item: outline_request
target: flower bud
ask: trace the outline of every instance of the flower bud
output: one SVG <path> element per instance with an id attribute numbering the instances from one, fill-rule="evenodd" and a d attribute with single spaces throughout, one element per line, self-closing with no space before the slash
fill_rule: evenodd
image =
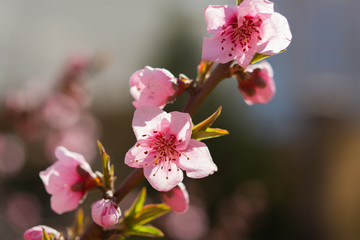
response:
<path id="1" fill-rule="evenodd" d="M 259 104 L 266 104 L 271 100 L 274 95 L 276 90 L 274 81 L 273 76 L 273 70 L 270 64 L 266 61 L 262 61 L 262 62 L 248 66 L 244 72 L 235 72 L 234 75 L 238 82 L 238 87 L 243 96 L 245 101 L 248 105 L 252 105 L 256 103 Z"/>
<path id="2" fill-rule="evenodd" d="M 41 225 L 37 225 L 39 226 L 35 226 L 29 229 L 24 232 L 24 239 L 27 240 L 42 240 L 43 238 L 43 230 L 45 230 L 45 231 L 49 236 L 52 235 L 52 238 L 50 238 L 56 240 L 60 240 L 64 239 L 61 237 L 60 239 L 60 233 L 56 230 L 47 226 Z"/>
<path id="3" fill-rule="evenodd" d="M 179 86 L 179 82 L 168 70 L 160 68 L 154 68 L 147 66 L 145 68 L 137 71 L 131 76 L 129 81 L 130 87 L 130 93 L 134 98 L 133 105 L 137 108 L 143 106 L 155 106 L 163 109 L 168 102 L 172 102 L 177 95 L 179 90 L 179 95 L 183 89 Z"/>
<path id="4" fill-rule="evenodd" d="M 189 204 L 189 196 L 184 184 L 181 181 L 179 184 L 169 191 L 167 192 L 160 192 L 162 198 L 167 205 L 171 207 L 172 210 L 181 213 L 181 212 L 185 212 L 188 208 Z"/>
<path id="5" fill-rule="evenodd" d="M 112 201 L 108 199 L 102 199 L 92 204 L 92 215 L 93 221 L 104 228 L 110 228 L 117 224 L 121 215 L 121 212 L 119 207 Z"/>

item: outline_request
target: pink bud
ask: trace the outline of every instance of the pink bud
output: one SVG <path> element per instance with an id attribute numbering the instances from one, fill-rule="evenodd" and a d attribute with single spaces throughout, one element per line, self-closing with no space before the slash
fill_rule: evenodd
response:
<path id="1" fill-rule="evenodd" d="M 246 77 L 242 79 L 238 79 L 238 87 L 243 96 L 245 101 L 248 105 L 252 105 L 256 103 L 259 104 L 266 104 L 272 99 L 275 94 L 276 90 L 274 81 L 273 76 L 273 70 L 270 64 L 266 61 L 262 61 L 262 62 L 248 66 L 248 67 L 245 71 Z"/>
<path id="2" fill-rule="evenodd" d="M 183 212 L 187 211 L 189 204 L 189 196 L 184 184 L 181 182 L 171 190 L 167 192 L 160 192 L 162 198 L 167 205 L 170 206 L 172 210 L 180 213 Z"/>
<path id="3" fill-rule="evenodd" d="M 119 207 L 112 201 L 108 199 L 102 199 L 92 204 L 92 215 L 93 221 L 104 228 L 110 228 L 117 224 L 121 215 L 121 212 Z"/>
<path id="4" fill-rule="evenodd" d="M 35 226 L 29 229 L 24 232 L 24 239 L 27 240 L 42 240 L 43 238 L 43 228 L 47 234 L 50 235 L 52 234 L 53 236 L 54 237 L 50 239 L 54 239 L 57 240 L 64 239 L 61 237 L 60 239 L 60 233 L 56 230 L 47 226 L 43 225 L 37 225 L 39 226 Z"/>
<path id="5" fill-rule="evenodd" d="M 143 69 L 136 71 L 130 78 L 130 93 L 134 98 L 133 105 L 137 108 L 143 106 L 156 106 L 160 108 L 164 108 L 167 103 L 173 101 L 175 96 L 177 95 L 177 90 L 179 90 L 178 81 L 168 70 L 159 68 L 152 68 L 148 66 Z"/>

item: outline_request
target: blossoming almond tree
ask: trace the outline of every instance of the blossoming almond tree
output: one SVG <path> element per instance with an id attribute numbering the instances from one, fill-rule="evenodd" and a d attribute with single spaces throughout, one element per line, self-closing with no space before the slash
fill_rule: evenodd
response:
<path id="1" fill-rule="evenodd" d="M 183 183 L 183 170 L 189 178 L 202 178 L 215 173 L 218 169 L 212 158 L 208 147 L 202 141 L 206 139 L 228 135 L 226 130 L 211 127 L 221 112 L 221 107 L 203 121 L 194 126 L 192 116 L 219 82 L 232 76 L 236 79 L 239 89 L 248 105 L 259 103 L 265 104 L 275 95 L 275 86 L 273 76 L 273 70 L 268 62 L 255 63 L 270 56 L 283 51 L 291 42 L 291 34 L 286 18 L 273 10 L 273 3 L 267 0 L 245 0 L 237 5 L 208 6 L 205 11 L 205 18 L 209 32 L 215 35 L 211 38 L 204 38 L 202 58 L 195 81 L 181 74 L 178 79 L 165 69 L 146 67 L 135 72 L 130 78 L 130 92 L 133 97 L 135 110 L 132 125 L 136 138 L 135 144 L 125 155 L 125 164 L 136 169 L 118 186 L 114 187 L 114 169 L 109 156 L 100 142 L 98 144 L 102 161 L 102 172 L 93 172 L 82 155 L 69 151 L 63 147 L 58 147 L 55 152 L 58 161 L 40 174 L 46 189 L 51 195 L 52 209 L 59 214 L 76 209 L 86 192 L 93 189 L 101 189 L 102 197 L 92 205 L 92 223 L 85 228 L 82 221 L 83 217 L 82 211 L 77 211 L 75 224 L 67 232 L 60 235 L 57 231 L 45 226 L 28 230 L 24 235 L 25 239 L 33 239 L 28 236 L 40 236 L 44 239 L 123 239 L 132 235 L 155 237 L 163 236 L 162 231 L 148 224 L 153 220 L 172 210 L 176 212 L 184 212 L 188 209 L 190 197 Z M 143 188 L 128 210 L 122 212 L 118 206 L 119 202 L 133 189 L 141 183 L 146 179 L 155 190 L 159 191 L 164 203 L 144 205 L 146 198 L 146 188 Z M 161 109 L 186 91 L 191 95 L 182 111 L 166 112 Z"/>

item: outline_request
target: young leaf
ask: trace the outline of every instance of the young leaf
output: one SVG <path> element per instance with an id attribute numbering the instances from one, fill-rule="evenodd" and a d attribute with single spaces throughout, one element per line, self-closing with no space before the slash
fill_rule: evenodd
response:
<path id="1" fill-rule="evenodd" d="M 265 55 L 258 53 L 256 53 L 250 63 L 251 64 L 253 64 L 258 62 L 262 60 L 271 56 L 273 55 Z M 282 50 L 278 53 L 281 53 L 287 50 L 285 49 Z"/>
<path id="2" fill-rule="evenodd" d="M 221 113 L 222 107 L 220 106 L 212 115 L 200 123 L 194 126 L 192 130 L 192 134 L 193 134 L 199 131 L 204 130 L 205 130 L 211 126 Z"/>
<path id="3" fill-rule="evenodd" d="M 146 189 L 147 188 L 143 187 L 141 192 L 140 192 L 132 205 L 125 213 L 125 219 L 127 219 L 131 220 L 142 208 L 144 204 L 146 197 Z"/>
<path id="4" fill-rule="evenodd" d="M 77 237 L 75 236 L 79 236 L 83 233 L 85 224 L 84 221 L 84 212 L 82 208 L 79 208 L 76 213 L 74 219 L 74 221 L 71 227 L 67 228 L 67 232 L 69 236 L 75 239 Z"/>
<path id="5" fill-rule="evenodd" d="M 106 152 L 103 146 L 100 141 L 97 141 L 98 146 L 102 160 L 103 166 L 103 183 L 106 189 L 113 190 L 113 184 L 114 180 L 113 171 L 113 167 L 110 163 L 110 157 Z"/>
<path id="6" fill-rule="evenodd" d="M 226 130 L 217 128 L 207 128 L 206 130 L 202 130 L 192 134 L 192 139 L 199 140 L 199 141 L 201 140 L 213 138 L 222 136 L 227 135 L 230 133 Z"/>
<path id="7" fill-rule="evenodd" d="M 137 225 L 132 227 L 128 230 L 126 232 L 127 235 L 133 235 L 151 237 L 163 237 L 164 235 L 162 231 L 155 227 L 150 225 L 142 226 L 144 225 Z"/>
<path id="8" fill-rule="evenodd" d="M 147 223 L 165 214 L 171 210 L 171 208 L 167 205 L 163 203 L 161 204 L 150 204 L 143 207 L 135 216 L 133 222 L 134 220 L 134 224 L 138 225 L 142 225 Z"/>
<path id="9" fill-rule="evenodd" d="M 50 236 L 48 234 L 43 227 L 43 233 L 42 240 L 51 240 Z"/>

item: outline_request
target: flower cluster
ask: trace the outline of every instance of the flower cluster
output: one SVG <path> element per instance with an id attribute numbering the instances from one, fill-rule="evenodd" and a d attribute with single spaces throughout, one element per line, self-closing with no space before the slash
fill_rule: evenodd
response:
<path id="1" fill-rule="evenodd" d="M 129 175 L 122 187 L 114 190 L 114 169 L 102 145 L 98 142 L 103 164 L 103 173 L 94 173 L 82 154 L 72 152 L 62 146 L 57 147 L 55 151 L 57 162 L 40 173 L 40 177 L 44 184 L 47 192 L 51 195 L 51 208 L 59 214 L 76 209 L 88 192 L 96 187 L 102 191 L 102 199 L 92 204 L 91 211 L 92 218 L 95 223 L 105 229 L 107 234 L 113 233 L 122 238 L 132 234 L 151 236 L 162 236 L 161 231 L 151 226 L 144 224 L 165 213 L 171 209 L 177 212 L 186 212 L 189 206 L 189 195 L 183 183 L 184 173 L 191 178 L 203 178 L 215 173 L 218 169 L 212 158 L 208 147 L 201 140 L 222 136 L 228 134 L 227 130 L 210 128 L 221 112 L 221 108 L 202 122 L 194 126 L 188 107 L 192 104 L 198 106 L 219 81 L 233 75 L 237 81 L 239 89 L 248 105 L 259 103 L 267 103 L 275 94 L 272 65 L 265 61 L 255 64 L 260 59 L 279 53 L 289 45 L 292 37 L 286 18 L 274 11 L 273 3 L 267 0 L 245 0 L 238 6 L 208 6 L 205 10 L 205 18 L 209 33 L 213 34 L 213 38 L 204 38 L 201 64 L 198 68 L 198 74 L 196 81 L 180 76 L 178 80 L 167 69 L 146 67 L 133 73 L 129 80 L 130 92 L 134 99 L 133 105 L 136 109 L 133 116 L 132 127 L 137 141 L 125 154 L 124 161 L 126 165 L 140 170 L 133 171 L 140 174 Z M 159 191 L 164 203 L 143 206 L 146 194 L 144 188 L 128 211 L 122 215 L 118 204 L 124 195 L 134 187 L 144 176 L 153 188 Z M 77 117 L 78 111 L 69 103 L 58 105 L 58 96 L 49 100 L 43 110 L 45 119 L 53 125 L 63 124 L 71 125 L 74 119 L 66 117 L 62 119 L 64 112 L 73 117 Z M 24 235 L 25 239 L 43 239 L 44 232 L 51 234 L 53 239 L 62 239 L 61 234 L 55 230 L 45 226 L 38 226 L 26 231 Z M 169 113 L 161 110 L 185 91 L 189 91 L 191 97 L 183 112 L 173 111 Z M 210 73 L 214 62 L 219 63 L 223 72 Z"/>

